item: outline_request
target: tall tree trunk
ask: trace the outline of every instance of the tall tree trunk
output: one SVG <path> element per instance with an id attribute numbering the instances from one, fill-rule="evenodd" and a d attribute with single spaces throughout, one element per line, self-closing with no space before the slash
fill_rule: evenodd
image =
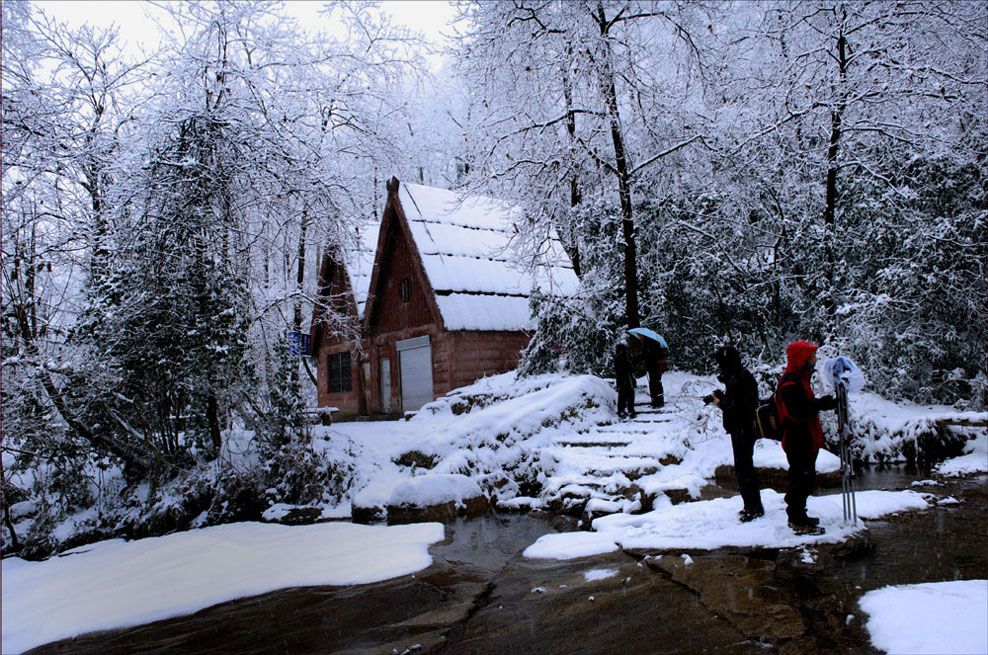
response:
<path id="1" fill-rule="evenodd" d="M 564 63 L 562 70 L 562 83 L 566 112 L 566 127 L 569 138 L 571 153 L 575 150 L 576 138 L 576 114 L 574 110 L 572 95 L 572 83 L 569 75 L 568 64 Z M 579 241 L 580 229 L 572 224 L 572 214 L 569 228 L 570 254 L 576 276 L 582 278 L 580 245 Z M 579 205 L 581 198 L 578 182 L 575 173 L 570 180 L 570 208 L 572 209 Z M 567 61 L 572 60 L 572 45 L 568 42 L 566 46 Z"/>
<path id="2" fill-rule="evenodd" d="M 221 429 L 219 420 L 218 409 L 218 405 L 215 393 L 209 392 L 207 399 L 207 419 L 210 438 L 213 451 L 211 459 L 217 457 L 221 451 L 222 443 Z"/>
<path id="3" fill-rule="evenodd" d="M 611 52 L 608 33 L 609 27 L 602 3 L 597 4 L 597 19 L 601 32 L 602 60 L 599 64 L 598 72 L 601 91 L 604 97 L 610 124 L 618 182 L 622 220 L 622 226 L 626 303 L 626 321 L 628 328 L 639 327 L 640 323 L 638 296 L 636 234 L 631 197 L 631 183 L 617 101 L 614 74 L 611 63 Z"/>
<path id="4" fill-rule="evenodd" d="M 294 304 L 294 329 L 300 336 L 299 346 L 301 349 L 302 299 L 304 287 L 306 256 L 306 246 L 308 222 L 307 207 L 303 209 L 298 246 L 298 254 L 296 284 L 296 292 Z M 317 386 L 317 381 L 305 357 L 300 357 L 303 366 L 311 382 Z M 293 371 L 297 377 L 298 371 L 297 366 Z"/>
<path id="5" fill-rule="evenodd" d="M 846 109 L 847 42 L 842 26 L 837 42 L 837 61 L 839 68 L 839 85 L 836 95 L 836 102 L 831 111 L 831 131 L 827 156 L 826 196 L 825 200 L 824 223 L 827 231 L 826 242 L 826 274 L 829 289 L 825 295 L 824 304 L 828 319 L 828 331 L 833 331 L 837 305 L 836 268 L 838 260 L 837 248 L 836 206 L 838 198 L 837 181 L 838 163 L 843 115 Z M 845 17 L 841 15 L 839 19 L 842 23 Z"/>

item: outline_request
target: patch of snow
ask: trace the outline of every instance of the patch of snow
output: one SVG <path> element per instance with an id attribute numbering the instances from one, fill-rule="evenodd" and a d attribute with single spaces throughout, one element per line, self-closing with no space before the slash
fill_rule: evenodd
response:
<path id="1" fill-rule="evenodd" d="M 988 430 L 983 430 L 965 446 L 965 455 L 945 461 L 936 468 L 937 473 L 947 476 L 956 476 L 988 472 Z"/>
<path id="2" fill-rule="evenodd" d="M 225 601 L 295 586 L 360 584 L 389 579 L 423 569 L 431 563 L 428 546 L 444 539 L 444 527 L 438 522 L 388 527 L 332 523 L 292 527 L 274 524 L 238 523 L 128 542 L 118 539 L 86 545 L 45 561 L 31 562 L 12 557 L 2 560 L 2 652 L 18 653 L 42 644 L 87 632 L 141 624 L 188 613 Z"/>
<path id="3" fill-rule="evenodd" d="M 279 521 L 285 517 L 289 512 L 298 506 L 282 503 L 276 503 L 263 512 L 262 517 L 265 521 L 269 521 L 274 522 Z"/>
<path id="4" fill-rule="evenodd" d="M 859 601 L 860 606 L 869 616 L 866 626 L 874 646 L 887 652 L 904 655 L 981 654 L 988 652 L 988 580 L 964 580 L 888 587 L 868 592 Z"/>
<path id="5" fill-rule="evenodd" d="M 563 560 L 607 553 L 618 550 L 617 544 L 608 536 L 592 532 L 569 532 L 571 533 L 550 534 L 540 537 L 536 542 L 524 549 L 523 556 L 534 559 L 558 559 Z"/>
<path id="6" fill-rule="evenodd" d="M 826 532 L 821 535 L 797 535 L 788 527 L 783 495 L 769 489 L 762 489 L 762 501 L 766 511 L 765 516 L 747 523 L 738 523 L 737 514 L 743 505 L 740 496 L 673 505 L 639 515 L 616 514 L 596 519 L 592 524 L 595 532 L 545 535 L 524 551 L 525 557 L 536 558 L 566 559 L 609 552 L 622 548 L 629 549 L 658 549 L 665 550 L 686 548 L 707 550 L 730 546 L 793 547 L 816 543 L 837 543 L 866 528 L 862 522 L 852 526 L 843 522 L 842 495 L 812 496 L 808 499 L 808 512 L 819 517 Z M 855 493 L 859 519 L 874 519 L 901 511 L 929 508 L 929 496 L 912 491 L 865 491 Z"/>
<path id="7" fill-rule="evenodd" d="M 618 569 L 592 569 L 584 573 L 584 577 L 586 581 L 590 582 L 604 579 L 616 576 L 618 573 Z"/>
<path id="8" fill-rule="evenodd" d="M 464 500 L 483 495 L 479 486 L 474 480 L 464 475 L 454 474 L 430 474 L 414 477 L 398 484 L 394 489 L 387 505 L 407 505 L 422 507 L 453 501 L 459 506 L 463 505 Z"/>

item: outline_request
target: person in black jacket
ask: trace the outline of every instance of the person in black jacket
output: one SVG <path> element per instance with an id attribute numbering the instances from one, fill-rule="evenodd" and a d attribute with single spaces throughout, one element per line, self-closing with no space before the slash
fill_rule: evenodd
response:
<path id="1" fill-rule="evenodd" d="M 757 384 L 753 376 L 743 365 L 738 350 L 731 345 L 719 347 L 713 356 L 721 371 L 717 378 L 726 386 L 724 390 L 716 390 L 704 399 L 706 403 L 712 403 L 722 410 L 724 427 L 731 437 L 733 450 L 735 471 L 744 506 L 739 515 L 741 522 L 747 522 L 764 515 L 764 510 L 760 496 L 760 483 L 753 461 L 753 451 L 756 438 L 754 432 L 754 416 L 759 402 Z"/>
<path id="2" fill-rule="evenodd" d="M 664 391 L 661 379 L 663 373 L 668 370 L 666 349 L 652 339 L 644 338 L 643 348 L 646 368 L 648 375 L 649 383 L 650 403 L 652 408 L 660 408 L 664 406 Z"/>
<path id="3" fill-rule="evenodd" d="M 626 415 L 632 418 L 636 417 L 634 395 L 635 379 L 628 347 L 625 343 L 618 343 L 615 349 L 615 377 L 618 395 L 618 415 L 623 419 Z"/>

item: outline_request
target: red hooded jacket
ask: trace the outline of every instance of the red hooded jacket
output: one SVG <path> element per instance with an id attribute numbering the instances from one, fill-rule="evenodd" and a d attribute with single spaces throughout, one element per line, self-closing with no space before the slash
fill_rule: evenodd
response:
<path id="1" fill-rule="evenodd" d="M 824 444 L 822 428 L 818 414 L 818 410 L 828 408 L 829 402 L 821 402 L 816 399 L 810 382 L 814 370 L 805 366 L 806 362 L 815 354 L 818 348 L 816 344 L 805 341 L 796 341 L 787 346 L 787 367 L 779 381 L 775 397 L 778 414 L 783 428 L 782 447 L 786 449 L 787 437 L 809 433 L 814 451 L 819 450 Z"/>

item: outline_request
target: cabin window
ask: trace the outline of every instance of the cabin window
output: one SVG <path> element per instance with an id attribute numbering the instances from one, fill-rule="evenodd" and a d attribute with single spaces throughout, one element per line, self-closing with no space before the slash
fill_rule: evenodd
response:
<path id="1" fill-rule="evenodd" d="M 411 294 L 411 284 L 409 278 L 403 278 L 399 285 L 399 296 L 402 302 L 405 303 L 409 302 Z"/>
<path id="2" fill-rule="evenodd" d="M 350 365 L 350 351 L 345 351 L 329 355 L 329 393 L 351 392 L 352 388 Z"/>

